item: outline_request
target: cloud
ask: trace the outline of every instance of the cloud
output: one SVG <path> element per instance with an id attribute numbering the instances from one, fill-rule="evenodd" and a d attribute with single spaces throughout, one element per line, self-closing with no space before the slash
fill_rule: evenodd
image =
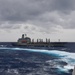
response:
<path id="1" fill-rule="evenodd" d="M 72 29 L 70 28 L 75 28 L 74 16 L 75 14 L 75 0 L 13 0 L 15 1 L 11 0 L 0 0 L 0 28 L 3 29 L 20 29 L 22 25 L 26 26 L 26 24 L 30 24 L 35 26 L 39 28 L 38 29 L 40 28 L 41 33 L 43 30 L 43 32 L 52 31 L 52 30 L 54 31 L 53 29 L 58 28 L 59 25 L 61 27 L 64 28 L 68 29 L 66 28 Z M 32 26 L 33 27 L 32 30 L 36 30 L 36 28 Z M 27 27 L 29 26 L 25 27 L 23 28 L 29 28 Z"/>
<path id="2" fill-rule="evenodd" d="M 59 11 L 64 13 L 65 12 L 68 14 L 70 11 L 75 10 L 75 6 L 74 3 L 75 1 L 73 0 L 53 0 L 52 4 L 54 9 L 55 10 L 59 10 Z"/>

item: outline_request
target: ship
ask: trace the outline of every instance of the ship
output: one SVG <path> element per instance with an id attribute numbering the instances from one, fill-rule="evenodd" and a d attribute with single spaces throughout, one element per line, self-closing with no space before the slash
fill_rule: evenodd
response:
<path id="1" fill-rule="evenodd" d="M 17 40 L 17 42 L 11 44 L 13 45 L 11 46 L 20 47 L 34 49 L 49 49 L 53 48 L 51 49 L 57 48 L 64 47 L 67 42 L 60 42 L 60 40 L 57 42 L 51 42 L 49 41 L 51 40 L 46 38 L 46 41 L 43 41 L 43 39 L 37 39 L 36 43 L 33 38 L 32 40 L 30 37 L 27 37 L 27 34 L 22 34 L 22 37 Z"/>

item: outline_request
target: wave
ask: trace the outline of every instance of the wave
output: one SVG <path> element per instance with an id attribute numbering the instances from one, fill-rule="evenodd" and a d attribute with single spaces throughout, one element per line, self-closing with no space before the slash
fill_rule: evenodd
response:
<path id="1" fill-rule="evenodd" d="M 59 64 L 57 65 L 58 71 L 63 72 L 64 72 L 68 73 L 70 69 L 73 69 L 75 64 L 75 53 L 66 52 L 66 51 L 52 50 L 47 50 L 41 49 L 43 50 L 37 49 L 33 49 L 19 48 L 12 48 L 4 47 L 0 47 L 0 50 L 23 50 L 31 52 L 37 52 L 46 54 L 51 55 L 55 57 L 58 57 L 57 62 L 58 62 L 62 61 L 68 63 L 66 65 L 62 66 Z M 55 60 L 54 62 L 56 62 Z"/>

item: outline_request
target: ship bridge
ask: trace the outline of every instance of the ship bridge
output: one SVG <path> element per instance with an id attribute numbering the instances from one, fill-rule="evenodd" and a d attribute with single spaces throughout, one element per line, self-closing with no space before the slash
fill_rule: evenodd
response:
<path id="1" fill-rule="evenodd" d="M 31 38 L 27 37 L 25 33 L 25 35 L 23 34 L 22 33 L 22 37 L 18 39 L 18 44 L 26 44 L 31 42 Z"/>

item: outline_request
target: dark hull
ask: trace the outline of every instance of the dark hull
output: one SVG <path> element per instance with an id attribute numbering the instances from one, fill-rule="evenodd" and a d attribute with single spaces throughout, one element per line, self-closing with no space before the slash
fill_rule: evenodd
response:
<path id="1" fill-rule="evenodd" d="M 31 43 L 24 45 L 19 44 L 15 43 L 12 43 L 12 46 L 17 47 L 25 48 L 32 49 L 49 49 L 47 50 L 52 49 L 60 49 L 66 46 L 67 42 L 53 42 L 49 43 Z"/>

